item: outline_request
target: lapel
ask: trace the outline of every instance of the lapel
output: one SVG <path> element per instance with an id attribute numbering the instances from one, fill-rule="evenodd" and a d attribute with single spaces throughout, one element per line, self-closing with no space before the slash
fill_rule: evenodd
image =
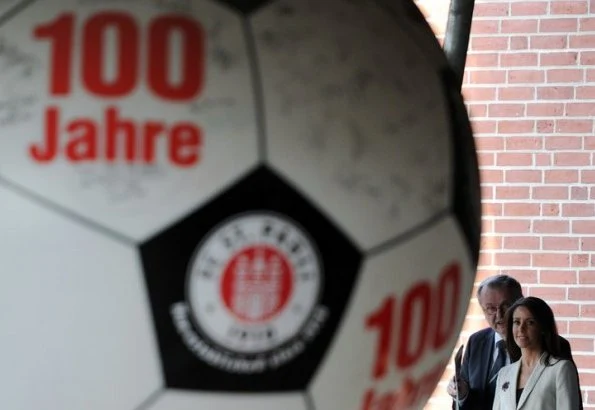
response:
<path id="1" fill-rule="evenodd" d="M 505 401 L 509 404 L 507 408 L 515 409 L 521 407 L 516 405 L 516 395 L 518 383 L 519 374 L 520 370 L 520 359 L 519 361 L 512 363 L 509 368 L 507 368 L 501 377 L 501 388 L 504 389 L 504 384 L 508 383 L 508 388 L 504 392 Z M 500 394 L 498 391 L 496 394 Z"/>
<path id="2" fill-rule="evenodd" d="M 489 383 L 488 377 L 492 365 L 493 357 L 495 331 L 491 330 L 493 331 L 487 333 L 482 347 L 480 365 L 480 375 L 483 375 L 483 381 L 484 389 Z"/>
<path id="3" fill-rule="evenodd" d="M 519 400 L 518 404 L 517 409 L 520 409 L 535 386 L 542 375 L 546 367 L 542 362 L 543 354 L 539 360 L 538 364 L 533 371 L 527 382 Z M 516 391 L 516 381 L 518 378 L 518 373 L 520 370 L 520 360 L 516 363 L 518 363 L 515 379 L 515 393 Z"/>

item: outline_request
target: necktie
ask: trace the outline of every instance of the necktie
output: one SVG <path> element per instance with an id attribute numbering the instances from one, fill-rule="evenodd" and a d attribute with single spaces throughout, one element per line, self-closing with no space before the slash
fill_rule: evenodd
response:
<path id="1" fill-rule="evenodd" d="M 490 384 L 495 383 L 499 370 L 505 365 L 506 361 L 505 341 L 501 340 L 496 344 L 497 348 L 497 356 L 495 361 L 490 371 L 488 380 Z"/>

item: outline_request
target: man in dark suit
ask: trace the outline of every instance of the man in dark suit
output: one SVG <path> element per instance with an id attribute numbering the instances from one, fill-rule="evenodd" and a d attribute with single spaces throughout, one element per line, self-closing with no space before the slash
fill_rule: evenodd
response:
<path id="1" fill-rule="evenodd" d="M 453 409 L 456 409 L 456 395 L 458 386 L 459 406 L 460 410 L 484 410 L 491 409 L 493 404 L 496 378 L 500 368 L 511 363 L 503 342 L 506 336 L 506 325 L 504 321 L 504 316 L 508 308 L 517 300 L 523 297 L 521 285 L 516 279 L 506 275 L 495 275 L 484 280 L 480 285 L 477 291 L 477 297 L 483 311 L 486 320 L 490 326 L 471 335 L 468 340 L 463 358 L 460 377 L 458 381 L 452 379 L 447 388 L 448 393 L 453 397 Z M 569 342 L 560 336 L 560 345 L 563 358 L 573 360 Z M 581 406 L 582 410 L 582 397 L 580 397 Z"/>

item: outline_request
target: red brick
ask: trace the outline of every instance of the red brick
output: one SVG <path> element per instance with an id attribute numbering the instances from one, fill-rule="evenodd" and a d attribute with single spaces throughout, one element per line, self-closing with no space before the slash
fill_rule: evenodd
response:
<path id="1" fill-rule="evenodd" d="M 551 278 L 553 284 L 557 283 L 568 284 L 577 284 L 577 276 L 576 272 L 572 271 L 556 270 L 558 271 L 542 270 L 540 274 L 540 283 L 545 283 Z M 556 303 L 550 305 L 556 316 L 565 317 L 579 317 L 579 305 L 567 303 Z M 577 340 L 568 340 L 576 351 Z M 544 282 L 544 273 L 546 275 L 546 279 Z M 556 279 L 556 277 L 560 277 L 562 279 Z"/>
<path id="2" fill-rule="evenodd" d="M 525 66 L 536 67 L 538 64 L 538 53 L 526 53 L 521 52 L 517 53 L 502 54 L 500 58 L 500 67 L 516 67 Z"/>
<path id="3" fill-rule="evenodd" d="M 564 103 L 528 103 L 526 108 L 527 116 L 559 116 L 563 114 L 564 110 Z"/>
<path id="4" fill-rule="evenodd" d="M 532 266 L 547 267 L 570 267 L 570 256 L 566 253 L 532 253 Z"/>
<path id="5" fill-rule="evenodd" d="M 467 57 L 466 63 L 466 67 L 470 68 L 479 67 L 497 67 L 499 64 L 499 54 L 495 53 L 470 53 Z"/>
<path id="6" fill-rule="evenodd" d="M 552 155 L 549 153 L 535 153 L 534 156 L 535 166 L 542 167 L 548 167 L 552 165 Z"/>
<path id="7" fill-rule="evenodd" d="M 583 251 L 595 251 L 595 237 L 584 237 L 580 239 L 580 250 Z M 595 277 L 594 279 L 594 284 L 595 282 Z"/>
<path id="8" fill-rule="evenodd" d="M 595 204 L 591 203 L 567 203 L 562 205 L 562 217 L 590 217 L 595 216 Z M 595 234 L 595 230 L 591 233 Z"/>
<path id="9" fill-rule="evenodd" d="M 595 289 L 588 287 L 584 286 L 586 287 L 569 288 L 568 293 L 568 299 L 571 300 L 591 300 L 592 298 L 592 293 Z M 593 333 L 594 335 L 595 333 L 595 328 Z"/>
<path id="10" fill-rule="evenodd" d="M 544 216 L 559 216 L 560 212 L 560 205 L 556 203 L 541 203 L 541 215 Z"/>
<path id="11" fill-rule="evenodd" d="M 591 133 L 593 129 L 593 120 L 576 120 L 572 119 L 564 120 L 559 119 L 561 120 L 556 120 L 556 131 L 562 133 L 578 133 L 582 134 L 587 133 Z"/>
<path id="12" fill-rule="evenodd" d="M 571 1 L 556 0 L 551 2 L 550 3 L 550 14 L 583 14 L 587 13 L 588 9 L 588 5 L 587 1 L 583 0 Z"/>
<path id="13" fill-rule="evenodd" d="M 477 70 L 469 71 L 470 77 L 470 83 L 475 84 L 500 84 L 506 82 L 506 71 L 502 70 L 496 70 L 492 69 L 490 70 Z"/>
<path id="14" fill-rule="evenodd" d="M 481 249 L 488 249 L 492 250 L 501 249 L 502 247 L 502 238 L 501 236 L 489 235 L 482 235 L 481 237 L 480 246 L 481 244 Z"/>
<path id="15" fill-rule="evenodd" d="M 474 17 L 502 16 L 506 16 L 509 15 L 509 6 L 508 2 L 498 1 L 487 3 L 479 3 L 475 4 L 474 9 Z"/>
<path id="16" fill-rule="evenodd" d="M 482 234 L 488 234 L 492 232 L 493 232 L 494 221 L 489 219 L 483 218 L 482 221 Z"/>
<path id="17" fill-rule="evenodd" d="M 525 83 L 523 84 L 532 83 L 543 83 L 545 80 L 545 74 L 543 70 L 513 70 L 508 70 L 507 82 L 512 84 L 517 83 Z"/>
<path id="18" fill-rule="evenodd" d="M 580 334 L 591 335 L 595 334 L 595 321 L 573 321 L 569 323 L 569 332 L 575 334 Z M 569 299 L 573 301 L 574 297 L 571 297 L 570 293 L 582 289 L 577 289 L 569 288 Z M 581 372 L 581 383 L 584 383 L 585 378 L 590 376 Z M 591 376 L 592 378 L 592 382 L 588 384 L 595 383 L 595 376 Z M 584 292 L 592 295 L 594 290 L 590 290 L 590 292 Z M 578 300 L 582 300 L 579 297 Z M 586 385 L 582 384 L 580 385 Z"/>
<path id="19" fill-rule="evenodd" d="M 524 50 L 528 49 L 529 41 L 528 37 L 526 36 L 515 35 L 515 36 L 510 38 L 510 42 L 509 49 L 512 50 Z"/>
<path id="20" fill-rule="evenodd" d="M 542 246 L 543 250 L 555 250 L 559 251 L 566 250 L 579 250 L 579 239 L 575 237 L 553 237 L 545 236 L 541 239 L 542 241 Z"/>
<path id="21" fill-rule="evenodd" d="M 485 252 L 481 251 L 479 255 L 479 260 L 478 264 L 481 266 L 486 265 L 492 265 L 493 263 L 493 253 L 491 252 Z"/>
<path id="22" fill-rule="evenodd" d="M 572 254 L 571 257 L 571 267 L 577 268 L 581 268 L 588 267 L 589 265 L 589 254 Z"/>
<path id="23" fill-rule="evenodd" d="M 527 170 L 513 169 L 511 170 L 505 170 L 505 182 L 510 183 L 542 183 L 542 170 Z"/>
<path id="24" fill-rule="evenodd" d="M 483 184 L 488 183 L 502 183 L 504 180 L 504 171 L 500 169 L 490 169 L 480 168 L 481 181 Z"/>
<path id="25" fill-rule="evenodd" d="M 556 200 L 569 199 L 568 187 L 564 186 L 535 186 L 531 188 L 532 190 L 531 195 L 532 199 L 541 200 Z"/>
<path id="26" fill-rule="evenodd" d="M 581 170 L 580 173 L 580 182 L 584 184 L 595 184 L 595 170 Z"/>
<path id="27" fill-rule="evenodd" d="M 540 36 L 530 36 L 530 48 L 533 49 L 555 49 L 553 50 L 565 49 L 567 45 L 567 35 L 542 35 Z"/>
<path id="28" fill-rule="evenodd" d="M 577 284 L 577 276 L 576 272 L 571 271 L 559 270 L 542 270 L 539 276 L 540 284 Z M 575 308 L 565 310 L 566 313 L 578 313 L 578 307 L 575 305 L 567 305 Z M 564 309 L 562 304 L 555 304 L 558 309 L 556 313 L 561 316 Z M 555 306 L 551 306 L 553 310 Z"/>
<path id="29" fill-rule="evenodd" d="M 483 200 L 482 207 L 482 215 L 487 216 L 501 216 L 502 214 L 502 204 L 498 203 L 488 203 L 484 201 Z"/>
<path id="30" fill-rule="evenodd" d="M 595 31 L 595 18 L 592 18 L 589 17 L 585 18 L 580 18 L 579 21 L 579 30 L 582 31 Z"/>
<path id="31" fill-rule="evenodd" d="M 514 219 L 498 219 L 494 221 L 494 231 L 500 233 L 528 233 L 530 229 L 530 221 L 526 220 Z"/>
<path id="32" fill-rule="evenodd" d="M 591 117 L 595 116 L 595 103 L 585 103 L 567 102 L 566 105 L 566 109 L 565 111 L 567 116 L 584 116 Z"/>
<path id="33" fill-rule="evenodd" d="M 508 87 L 504 88 L 498 88 L 498 100 L 533 100 L 535 97 L 535 87 Z"/>
<path id="34" fill-rule="evenodd" d="M 463 97 L 464 95 L 465 100 L 472 101 L 493 101 L 496 96 L 496 89 L 493 87 L 465 87 L 462 91 Z"/>
<path id="35" fill-rule="evenodd" d="M 495 164 L 495 154 L 493 153 L 480 152 L 477 154 L 478 160 L 478 164 L 479 162 L 480 167 L 494 166 Z"/>
<path id="36" fill-rule="evenodd" d="M 543 147 L 543 137 L 506 137 L 506 151 L 519 150 L 531 150 L 529 151 L 537 150 L 541 150 Z"/>
<path id="37" fill-rule="evenodd" d="M 586 69 L 586 77 L 585 81 L 589 83 L 594 82 L 595 82 L 595 69 Z"/>
<path id="38" fill-rule="evenodd" d="M 579 57 L 579 53 L 575 51 L 565 51 L 563 52 L 552 52 L 544 53 L 540 54 L 539 63 L 540 66 L 567 66 L 576 65 Z"/>
<path id="39" fill-rule="evenodd" d="M 537 133 L 541 134 L 546 133 L 553 133 L 554 131 L 554 127 L 555 123 L 554 120 L 537 120 L 536 123 L 536 129 Z"/>
<path id="40" fill-rule="evenodd" d="M 595 137 L 593 136 L 584 136 L 583 138 L 584 144 L 583 149 L 588 150 L 595 150 Z"/>
<path id="41" fill-rule="evenodd" d="M 585 200 L 589 198 L 588 191 L 588 187 L 572 186 L 570 190 L 570 199 L 573 200 Z"/>
<path id="42" fill-rule="evenodd" d="M 477 151 L 485 151 L 504 150 L 504 143 L 505 139 L 503 137 L 493 136 L 488 137 L 486 136 L 483 136 L 475 138 L 476 146 Z"/>
<path id="43" fill-rule="evenodd" d="M 563 32 L 561 33 L 576 32 L 578 29 L 578 18 L 541 18 L 539 22 L 539 31 L 542 32 Z"/>
<path id="44" fill-rule="evenodd" d="M 560 335 L 567 334 L 568 334 L 568 329 L 569 325 L 567 320 L 556 319 L 556 323 L 558 331 Z"/>
<path id="45" fill-rule="evenodd" d="M 496 132 L 497 126 L 497 122 L 495 121 L 481 120 L 474 119 L 472 123 L 472 128 L 475 134 L 494 133 Z"/>
<path id="46" fill-rule="evenodd" d="M 499 120 L 498 123 L 498 134 L 520 134 L 530 133 L 534 131 L 535 127 L 535 121 L 531 120 Z"/>
<path id="47" fill-rule="evenodd" d="M 500 30 L 500 20 L 478 20 L 476 19 L 472 21 L 471 33 L 474 35 L 489 34 L 497 34 Z"/>
<path id="48" fill-rule="evenodd" d="M 503 203 L 503 215 L 508 217 L 525 216 L 540 216 L 540 208 L 539 204 L 535 203 Z"/>
<path id="49" fill-rule="evenodd" d="M 595 318 L 595 305 L 582 305 L 580 308 L 580 316 L 582 317 Z"/>
<path id="50" fill-rule="evenodd" d="M 584 284 L 595 284 L 595 270 L 583 270 L 579 271 L 579 283 Z"/>
<path id="51" fill-rule="evenodd" d="M 545 149 L 550 150 L 561 150 L 576 149 L 578 150 L 582 148 L 582 138 L 578 136 L 545 136 Z"/>
<path id="52" fill-rule="evenodd" d="M 489 117 L 520 117 L 524 115 L 525 109 L 525 104 L 511 103 L 505 103 L 501 104 L 495 103 L 489 105 L 488 112 Z"/>
<path id="53" fill-rule="evenodd" d="M 540 250 L 540 238 L 533 236 L 505 236 L 503 242 L 503 248 L 507 249 L 524 250 Z"/>
<path id="54" fill-rule="evenodd" d="M 554 155 L 554 165 L 559 166 L 574 166 L 572 167 L 581 166 L 585 166 L 590 165 L 590 154 L 581 152 L 555 152 Z"/>
<path id="55" fill-rule="evenodd" d="M 581 51 L 579 58 L 580 64 L 585 65 L 595 65 L 595 52 L 593 51 Z"/>
<path id="56" fill-rule="evenodd" d="M 537 32 L 538 26 L 538 20 L 534 19 L 516 19 L 514 20 L 503 20 L 501 23 L 501 33 L 513 34 L 516 33 L 533 33 Z"/>
<path id="57" fill-rule="evenodd" d="M 579 86 L 581 87 L 576 87 L 576 98 L 579 99 L 594 99 L 595 97 L 595 87 L 593 86 Z"/>
<path id="58" fill-rule="evenodd" d="M 589 34 L 580 34 L 576 35 L 569 35 L 569 48 L 584 49 L 590 49 L 595 48 L 595 35 Z"/>
<path id="59" fill-rule="evenodd" d="M 574 94 L 574 87 L 566 86 L 547 86 L 543 87 L 537 87 L 537 100 L 564 100 L 571 99 Z"/>
<path id="60" fill-rule="evenodd" d="M 481 193 L 481 196 L 482 200 L 491 200 L 494 198 L 493 191 L 494 191 L 492 186 L 484 185 L 482 185 L 480 189 Z M 486 220 L 484 219 L 484 221 L 488 221 Z"/>
<path id="61" fill-rule="evenodd" d="M 471 36 L 469 48 L 472 51 L 498 51 L 507 50 L 509 41 L 508 37 L 495 37 L 491 36 L 485 37 Z"/>
<path id="62" fill-rule="evenodd" d="M 530 287 L 526 293 L 526 296 L 532 296 L 539 297 L 549 302 L 554 301 L 564 301 L 566 298 L 566 289 L 559 286 L 554 287 Z"/>
<path id="63" fill-rule="evenodd" d="M 510 8 L 510 14 L 513 16 L 521 16 L 536 15 L 538 16 L 545 15 L 547 11 L 547 2 L 543 1 L 525 1 L 523 2 L 515 3 L 511 3 Z"/>
<path id="64" fill-rule="evenodd" d="M 498 200 L 525 199 L 530 199 L 530 188 L 526 186 L 498 186 L 494 189 L 496 189 L 495 195 Z"/>
<path id="65" fill-rule="evenodd" d="M 558 83 L 579 82 L 583 81 L 585 77 L 585 71 L 581 69 L 550 69 L 546 71 L 547 83 Z"/>
<path id="66" fill-rule="evenodd" d="M 530 266 L 531 260 L 531 254 L 527 253 L 516 253 L 518 252 L 510 253 L 502 253 L 498 252 L 494 254 L 494 260 L 493 264 L 500 266 Z"/>
<path id="67" fill-rule="evenodd" d="M 487 104 L 468 104 L 468 107 L 467 107 L 469 115 L 471 118 L 484 117 L 486 116 L 488 107 Z"/>
<path id="68" fill-rule="evenodd" d="M 498 153 L 496 162 L 498 166 L 528 166 L 532 165 L 532 154 L 528 153 L 510 153 L 504 152 L 502 153 Z"/>
<path id="69" fill-rule="evenodd" d="M 552 184 L 573 183 L 577 183 L 579 180 L 579 174 L 577 170 L 567 169 L 554 169 L 550 170 L 544 170 L 544 180 L 545 184 Z"/>
<path id="70" fill-rule="evenodd" d="M 591 234 L 589 235 L 595 234 L 595 221 L 593 220 L 589 220 L 583 219 L 585 220 L 573 220 L 572 223 L 572 233 L 575 234 Z"/>
<path id="71" fill-rule="evenodd" d="M 532 269 L 507 269 L 500 272 L 506 274 L 516 278 L 522 285 L 525 289 L 527 284 L 536 284 L 538 278 L 536 270 Z"/>

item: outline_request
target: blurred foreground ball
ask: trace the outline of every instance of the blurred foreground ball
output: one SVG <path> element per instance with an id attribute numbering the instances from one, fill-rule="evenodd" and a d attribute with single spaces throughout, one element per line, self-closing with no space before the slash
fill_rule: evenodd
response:
<path id="1" fill-rule="evenodd" d="M 461 329 L 474 279 L 480 232 L 479 182 L 473 139 L 462 98 L 437 41 L 414 4 L 406 0 L 150 1 L 46 0 L 0 2 L 0 330 L 0 408 L 14 410 L 395 410 L 423 408 L 441 376 Z"/>

